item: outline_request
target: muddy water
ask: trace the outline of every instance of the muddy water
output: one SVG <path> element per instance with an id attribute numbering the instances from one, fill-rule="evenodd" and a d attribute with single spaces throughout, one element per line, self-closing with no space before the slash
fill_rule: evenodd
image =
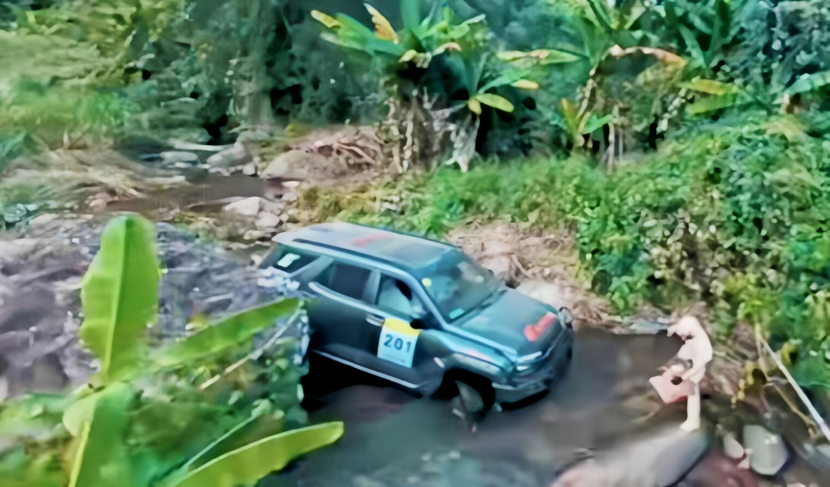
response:
<path id="1" fill-rule="evenodd" d="M 643 416 L 660 408 L 658 404 L 641 398 L 649 391 L 648 378 L 678 350 L 680 342 L 661 336 L 617 336 L 589 329 L 580 331 L 573 363 L 567 376 L 548 395 L 517 409 L 490 413 L 474 433 L 460 420 L 450 414 L 448 402 L 429 399 L 418 399 L 340 367 L 316 361 L 305 383 L 312 421 L 342 420 L 346 422 L 346 434 L 339 443 L 310 457 L 294 471 L 271 480 L 266 485 L 334 486 L 339 485 L 375 486 L 386 485 L 549 485 L 558 470 L 578 456 L 581 449 L 604 449 L 643 427 Z M 656 424 L 683 419 L 684 412 L 681 406 L 665 408 L 647 422 Z M 335 391 L 332 383 L 346 386 Z"/>
<path id="2" fill-rule="evenodd" d="M 187 211 L 215 211 L 234 199 L 268 195 L 279 196 L 286 192 L 279 182 L 268 182 L 253 176 L 248 176 L 238 173 L 227 176 L 216 174 L 197 173 L 188 176 L 189 186 L 180 187 L 157 191 L 145 198 L 141 198 L 112 202 L 107 205 L 107 211 L 129 211 L 141 213 L 147 213 L 161 209 L 177 209 Z"/>

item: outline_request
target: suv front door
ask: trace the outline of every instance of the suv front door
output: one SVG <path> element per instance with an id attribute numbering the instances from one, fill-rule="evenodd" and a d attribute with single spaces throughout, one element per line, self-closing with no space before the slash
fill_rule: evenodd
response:
<path id="1" fill-rule="evenodd" d="M 396 378 L 399 382 L 411 388 L 417 388 L 423 392 L 430 393 L 439 385 L 443 371 L 435 361 L 436 354 L 441 354 L 437 347 L 439 342 L 437 338 L 438 330 L 430 310 L 424 304 L 416 289 L 402 279 L 378 272 L 377 287 L 375 292 L 370 288 L 368 293 L 374 295 L 370 300 L 374 309 L 375 328 L 370 330 L 370 349 L 376 356 L 377 370 L 386 375 Z"/>

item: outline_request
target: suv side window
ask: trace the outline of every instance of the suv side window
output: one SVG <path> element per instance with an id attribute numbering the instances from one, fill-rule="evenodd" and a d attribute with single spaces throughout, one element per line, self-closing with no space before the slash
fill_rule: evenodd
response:
<path id="1" fill-rule="evenodd" d="M 327 271 L 321 275 L 319 281 L 333 291 L 357 300 L 363 300 L 364 290 L 368 281 L 371 271 L 363 268 L 341 263 L 334 263 Z"/>
<path id="2" fill-rule="evenodd" d="M 289 247 L 278 245 L 277 251 L 269 259 L 268 266 L 290 274 L 291 274 L 305 267 L 315 261 L 319 257 L 315 255 L 310 255 Z"/>
<path id="3" fill-rule="evenodd" d="M 399 312 L 406 316 L 413 317 L 421 315 L 425 309 L 418 296 L 414 294 L 407 284 L 397 279 L 384 275 L 381 280 L 376 303 L 378 307 Z"/>

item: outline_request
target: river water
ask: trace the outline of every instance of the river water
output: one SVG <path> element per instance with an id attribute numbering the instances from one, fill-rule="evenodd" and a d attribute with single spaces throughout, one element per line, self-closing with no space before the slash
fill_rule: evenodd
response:
<path id="1" fill-rule="evenodd" d="M 492 413 L 482 421 L 473 433 L 463 421 L 451 414 L 446 401 L 414 397 L 344 368 L 317 361 L 312 363 L 312 371 L 306 379 L 306 401 L 313 421 L 344 420 L 347 433 L 339 443 L 310 457 L 291 472 L 273 479 L 264 485 L 331 486 L 353 485 L 360 487 L 411 485 L 484 486 L 493 485 L 538 486 L 549 485 L 559 470 L 588 450 L 604 450 L 645 429 L 683 420 L 683 406 L 665 407 L 655 401 L 647 379 L 679 349 L 680 342 L 663 336 L 621 336 L 584 328 L 579 334 L 573 362 L 567 375 L 549 394 L 515 409 Z M 654 411 L 660 411 L 649 419 L 645 416 Z"/>

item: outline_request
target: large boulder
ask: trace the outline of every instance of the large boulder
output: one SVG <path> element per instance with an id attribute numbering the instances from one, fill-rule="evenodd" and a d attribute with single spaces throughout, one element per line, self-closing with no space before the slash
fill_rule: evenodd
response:
<path id="1" fill-rule="evenodd" d="M 746 449 L 750 451 L 749 456 L 752 470 L 760 474 L 768 476 L 775 476 L 786 464 L 789 456 L 787 448 L 781 436 L 771 432 L 762 426 L 758 425 L 745 425 L 743 429 L 743 438 Z"/>
<path id="2" fill-rule="evenodd" d="M 159 153 L 163 162 L 169 164 L 183 163 L 190 164 L 195 164 L 199 162 L 199 159 L 196 153 L 191 152 L 183 151 L 167 151 Z"/>
<path id="3" fill-rule="evenodd" d="M 222 208 L 223 212 L 245 217 L 256 217 L 262 209 L 262 203 L 263 199 L 259 197 L 251 197 L 228 204 Z"/>
<path id="4" fill-rule="evenodd" d="M 282 154 L 269 163 L 265 170 L 259 176 L 264 179 L 306 179 L 308 170 L 309 154 L 302 150 L 291 150 Z"/>
<path id="5" fill-rule="evenodd" d="M 241 165 L 251 162 L 253 158 L 243 144 L 238 143 L 233 146 L 209 157 L 206 161 L 208 165 L 215 167 L 225 167 Z"/>
<path id="6" fill-rule="evenodd" d="M 665 487 L 676 484 L 697 462 L 707 450 L 710 442 L 708 435 L 704 432 L 698 431 L 690 433 L 680 430 L 679 425 L 671 424 L 647 436 L 621 445 L 610 451 L 578 464 L 561 475 L 554 483 L 552 487 Z"/>

